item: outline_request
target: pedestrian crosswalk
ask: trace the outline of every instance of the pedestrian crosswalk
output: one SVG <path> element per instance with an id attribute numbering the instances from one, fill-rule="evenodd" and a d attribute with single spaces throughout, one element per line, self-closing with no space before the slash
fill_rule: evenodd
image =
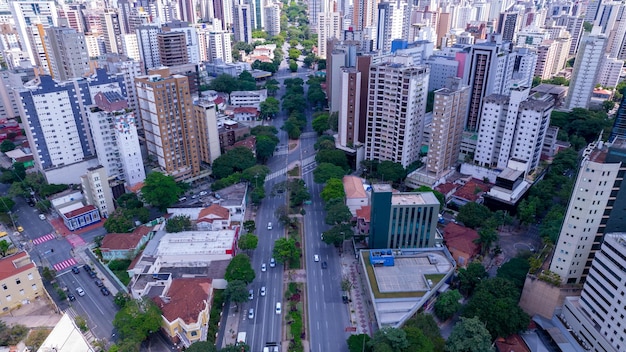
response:
<path id="1" fill-rule="evenodd" d="M 35 246 L 36 245 L 55 239 L 55 235 L 53 234 L 48 234 L 43 236 L 42 236 L 33 240 L 32 242 Z"/>
<path id="2" fill-rule="evenodd" d="M 70 259 L 65 260 L 54 265 L 53 266 L 54 270 L 58 272 L 71 267 L 77 264 L 77 262 L 74 258 L 70 258 Z"/>

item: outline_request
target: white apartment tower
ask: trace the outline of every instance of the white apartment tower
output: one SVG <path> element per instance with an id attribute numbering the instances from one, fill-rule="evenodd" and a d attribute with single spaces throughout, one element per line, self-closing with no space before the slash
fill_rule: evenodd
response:
<path id="1" fill-rule="evenodd" d="M 526 163 L 526 172 L 533 170 L 539 165 L 541 152 L 549 122 L 550 115 L 554 106 L 554 100 L 550 96 L 539 93 L 529 96 L 530 88 L 519 87 L 511 90 L 510 96 L 498 95 L 490 95 L 484 99 L 482 115 L 474 161 L 482 166 L 503 169 L 507 167 L 510 159 L 515 159 Z"/>
<path id="2" fill-rule="evenodd" d="M 46 29 L 46 45 L 48 48 L 48 56 L 50 61 L 51 75 L 55 79 L 64 81 L 70 79 L 84 77 L 89 71 L 89 58 L 86 47 L 84 35 L 71 28 L 57 27 L 51 27 Z"/>
<path id="3" fill-rule="evenodd" d="M 626 323 L 626 309 L 622 301 L 624 297 L 623 293 L 626 289 L 626 281 L 621 274 L 626 266 L 626 233 L 607 233 L 604 237 L 604 241 L 592 262 L 589 272 L 580 297 L 566 297 L 561 318 L 568 326 L 574 336 L 578 336 L 582 348 L 586 350 L 601 351 L 623 351 L 626 346 L 624 327 Z"/>
<path id="4" fill-rule="evenodd" d="M 325 13 L 318 13 L 318 56 L 326 59 L 327 51 L 327 41 L 334 38 L 340 40 L 342 32 L 341 22 L 342 20 L 340 12 L 327 12 Z"/>
<path id="5" fill-rule="evenodd" d="M 117 12 L 112 11 L 114 10 L 109 10 L 101 15 L 101 24 L 103 31 L 105 46 L 107 53 L 122 53 L 122 26 L 120 17 Z"/>
<path id="6" fill-rule="evenodd" d="M 188 25 L 188 23 L 179 21 L 175 21 L 167 24 L 163 26 L 162 31 L 181 32 L 185 34 L 185 41 L 187 50 L 187 54 L 188 62 L 191 63 L 196 64 L 200 62 L 200 52 L 198 40 L 198 35 L 195 28 Z"/>
<path id="7" fill-rule="evenodd" d="M 116 143 L 118 148 L 123 171 L 123 177 L 128 187 L 131 187 L 145 180 L 146 175 L 140 147 L 137 129 L 137 120 L 133 112 L 115 115 L 114 118 L 114 134 Z"/>
<path id="8" fill-rule="evenodd" d="M 436 90 L 434 94 L 433 117 L 431 128 L 431 132 L 426 165 L 427 172 L 432 173 L 438 177 L 447 171 L 457 163 L 459 157 L 460 145 L 469 97 L 469 87 L 463 84 L 461 78 L 449 77 L 444 88 Z"/>
<path id="9" fill-rule="evenodd" d="M 620 76 L 624 65 L 624 61 L 616 58 L 605 55 L 598 73 L 597 83 L 605 87 L 616 87 L 619 82 Z"/>
<path id="10" fill-rule="evenodd" d="M 160 28 L 155 25 L 143 25 L 136 28 L 138 49 L 141 59 L 144 65 L 144 71 L 161 66 L 159 51 L 157 34 L 160 33 Z"/>
<path id="11" fill-rule="evenodd" d="M 418 159 L 422 142 L 429 75 L 429 69 L 425 66 L 412 66 L 410 57 L 395 56 L 390 61 L 374 65 L 370 68 L 365 145 L 365 159 L 382 161 L 387 160 L 399 163 L 405 168 Z"/>
<path id="12" fill-rule="evenodd" d="M 214 62 L 217 60 L 221 60 L 226 63 L 232 63 L 231 34 L 229 31 L 219 30 L 215 29 L 204 33 L 203 41 L 205 40 L 207 47 L 207 57 L 205 61 Z"/>
<path id="13" fill-rule="evenodd" d="M 252 19 L 254 15 L 253 12 L 252 5 L 246 0 L 234 0 L 233 11 L 233 27 L 234 37 L 235 41 L 239 41 L 248 43 L 252 43 Z"/>
<path id="14" fill-rule="evenodd" d="M 269 36 L 273 36 L 278 35 L 281 30 L 280 23 L 280 19 L 281 11 L 280 6 L 276 3 L 271 3 L 265 7 L 264 16 L 265 14 L 265 30 Z"/>
<path id="15" fill-rule="evenodd" d="M 618 137 L 613 143 L 594 142 L 585 149 L 576 180 L 556 245 L 550 267 L 550 271 L 560 275 L 563 284 L 580 284 L 585 282 L 592 261 L 604 239 L 605 233 L 620 231 L 624 226 L 624 222 L 622 209 L 626 200 L 625 190 L 622 186 L 623 175 L 626 171 L 626 140 Z"/>
<path id="16" fill-rule="evenodd" d="M 606 45 L 606 36 L 599 34 L 585 34 L 582 39 L 579 48 L 574 64 L 573 72 L 569 87 L 565 105 L 566 109 L 581 108 L 588 108 L 593 89 L 598 82 L 598 78 L 604 56 L 604 52 Z"/>
<path id="17" fill-rule="evenodd" d="M 376 49 L 380 51 L 384 54 L 391 52 L 391 44 L 394 39 L 406 39 L 408 35 L 409 19 L 406 1 L 394 0 L 387 2 L 380 2 L 378 5 L 378 20 L 376 40 Z"/>
<path id="18" fill-rule="evenodd" d="M 58 14 L 55 1 L 45 0 L 34 0 L 26 1 L 10 0 L 9 5 L 12 17 L 15 22 L 15 26 L 18 32 L 22 50 L 27 53 L 32 65 L 37 65 L 37 55 L 33 44 L 30 40 L 29 29 L 36 24 L 42 24 L 43 28 L 53 27 L 58 25 Z"/>
<path id="19" fill-rule="evenodd" d="M 94 167 L 88 168 L 86 174 L 81 176 L 81 187 L 87 203 L 94 206 L 99 210 L 101 217 L 105 218 L 114 212 L 115 208 L 113 200 L 112 190 L 109 185 L 107 175 L 104 166 L 96 166 Z"/>

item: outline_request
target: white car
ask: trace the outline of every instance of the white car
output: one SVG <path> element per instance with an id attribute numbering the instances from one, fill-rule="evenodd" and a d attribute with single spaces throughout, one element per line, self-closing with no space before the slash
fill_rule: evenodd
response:
<path id="1" fill-rule="evenodd" d="M 275 312 L 276 314 L 280 314 L 282 313 L 281 304 L 282 303 L 278 302 L 276 303 Z"/>
<path id="2" fill-rule="evenodd" d="M 262 288 L 261 286 L 260 292 L 260 296 L 265 296 L 266 294 L 266 288 L 264 285 Z"/>
<path id="3" fill-rule="evenodd" d="M 76 291 L 79 296 L 83 296 L 85 295 L 85 291 L 80 287 L 78 287 L 77 286 Z"/>
<path id="4" fill-rule="evenodd" d="M 272 228 L 272 224 L 270 221 L 267 226 L 268 231 L 269 230 L 272 230 L 273 226 Z"/>
<path id="5" fill-rule="evenodd" d="M 270 267 L 274 267 L 276 266 L 276 262 L 274 258 L 271 258 L 270 261 Z"/>
<path id="6" fill-rule="evenodd" d="M 267 270 L 266 264 L 264 262 L 261 267 L 261 271 L 264 272 Z"/>
<path id="7" fill-rule="evenodd" d="M 253 319 L 254 317 L 254 309 L 252 308 L 250 308 L 248 314 L 248 319 Z"/>
<path id="8" fill-rule="evenodd" d="M 204 196 L 208 194 L 208 192 L 206 191 L 202 191 L 198 194 L 201 196 Z"/>
<path id="9" fill-rule="evenodd" d="M 315 262 L 319 262 L 320 260 L 319 256 L 316 254 L 314 256 L 314 260 Z"/>
<path id="10" fill-rule="evenodd" d="M 40 214 L 38 215 L 40 220 L 46 220 L 46 216 L 44 214 Z"/>

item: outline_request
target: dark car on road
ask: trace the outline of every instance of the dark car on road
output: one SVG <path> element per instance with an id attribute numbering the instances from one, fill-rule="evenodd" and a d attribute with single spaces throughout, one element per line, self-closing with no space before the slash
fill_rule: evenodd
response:
<path id="1" fill-rule="evenodd" d="M 106 296 L 110 295 L 110 291 L 105 287 L 103 287 L 100 289 L 103 295 Z"/>
<path id="2" fill-rule="evenodd" d="M 83 267 L 86 272 L 91 272 L 92 270 L 92 269 L 89 265 L 85 264 Z"/>
<path id="3" fill-rule="evenodd" d="M 104 285 L 102 281 L 98 279 L 97 279 L 94 281 L 97 286 L 99 287 L 103 287 Z"/>
<path id="4" fill-rule="evenodd" d="M 327 269 L 327 262 L 323 261 L 321 265 L 322 269 Z"/>
<path id="5" fill-rule="evenodd" d="M 74 274 L 78 274 L 80 273 L 80 269 L 79 271 L 78 267 L 74 266 L 75 267 L 71 267 L 73 268 L 71 269 Z"/>
<path id="6" fill-rule="evenodd" d="M 76 298 L 72 293 L 68 293 L 67 296 L 67 298 L 71 301 L 75 301 L 76 299 Z"/>

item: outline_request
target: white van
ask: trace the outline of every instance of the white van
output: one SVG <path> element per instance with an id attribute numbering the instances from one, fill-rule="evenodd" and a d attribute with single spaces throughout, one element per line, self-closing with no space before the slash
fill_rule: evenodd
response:
<path id="1" fill-rule="evenodd" d="M 268 222 L 267 228 L 268 230 L 272 230 L 272 223 L 270 222 Z"/>
<path id="2" fill-rule="evenodd" d="M 281 304 L 282 303 L 278 302 L 277 301 L 275 310 L 276 314 L 281 314 Z"/>

